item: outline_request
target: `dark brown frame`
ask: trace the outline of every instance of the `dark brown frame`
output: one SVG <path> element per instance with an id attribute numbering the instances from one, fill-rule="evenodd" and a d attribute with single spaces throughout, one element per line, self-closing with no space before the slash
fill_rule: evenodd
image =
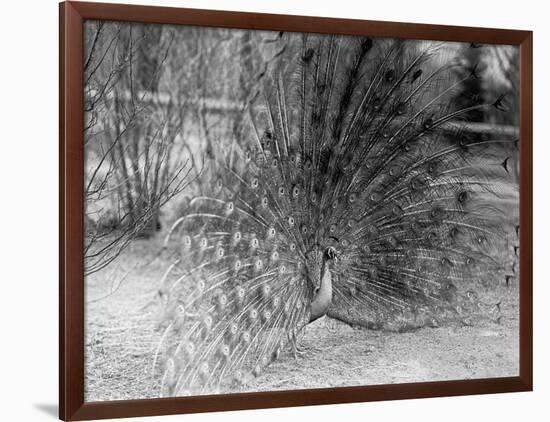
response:
<path id="1" fill-rule="evenodd" d="M 59 417 L 64 420 L 79 420 L 262 408 L 326 404 L 526 391 L 531 391 L 533 383 L 532 362 L 532 154 L 532 31 L 527 31 L 416 24 L 310 17 L 112 4 L 65 2 L 59 6 L 60 40 L 59 108 L 60 153 L 59 158 L 60 218 L 59 375 Z M 520 218 L 520 375 L 516 377 L 334 388 L 233 394 L 226 395 L 84 403 L 84 291 L 83 268 L 83 180 L 84 174 L 83 139 L 83 23 L 85 19 L 128 21 L 163 24 L 188 24 L 202 26 L 286 31 L 365 35 L 383 37 L 518 45 L 520 49 L 520 135 L 521 139 Z"/>

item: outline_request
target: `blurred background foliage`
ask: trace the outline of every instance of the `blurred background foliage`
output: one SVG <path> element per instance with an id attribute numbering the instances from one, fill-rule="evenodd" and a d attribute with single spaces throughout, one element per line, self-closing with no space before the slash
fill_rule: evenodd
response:
<path id="1" fill-rule="evenodd" d="M 228 159 L 248 142 L 247 107 L 259 95 L 263 78 L 287 47 L 282 33 L 182 26 L 151 25 L 98 21 L 86 21 L 85 26 L 84 72 L 85 90 L 85 260 L 86 275 L 101 270 L 114 261 L 133 239 L 151 237 L 168 225 L 185 209 L 191 196 L 208 192 L 211 182 L 209 161 Z M 452 76 L 458 81 L 464 78 L 464 72 L 476 74 L 476 78 L 469 78 L 457 88 L 453 99 L 458 105 L 495 100 L 494 93 L 499 93 L 506 114 L 492 107 L 463 117 L 468 132 L 473 137 L 494 136 L 499 130 L 504 137 L 517 137 L 519 120 L 519 85 L 518 49 L 514 47 L 449 43 L 442 43 L 433 67 L 454 59 L 462 63 L 461 71 Z M 418 41 L 417 48 L 426 42 Z"/>

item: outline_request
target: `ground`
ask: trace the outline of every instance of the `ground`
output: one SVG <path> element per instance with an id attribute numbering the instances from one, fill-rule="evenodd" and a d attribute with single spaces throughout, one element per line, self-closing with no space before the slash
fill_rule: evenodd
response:
<path id="1" fill-rule="evenodd" d="M 488 320 L 478 321 L 471 327 L 460 324 L 435 328 L 424 328 L 408 333 L 394 333 L 352 328 L 324 317 L 308 327 L 300 344 L 307 352 L 296 359 L 289 349 L 242 391 L 262 391 L 430 381 L 477 378 L 516 376 L 519 372 L 518 286 L 515 281 L 508 287 L 503 285 L 495 290 L 484 292 L 484 300 L 493 303 L 501 300 L 502 318 L 499 324 Z M 150 375 L 159 335 L 154 328 L 157 311 L 153 301 L 162 274 L 168 265 L 165 255 L 151 252 L 160 250 L 160 239 L 134 242 L 118 260 L 105 271 L 86 277 L 85 400 L 92 401 L 150 398 L 155 396 L 157 377 Z"/>

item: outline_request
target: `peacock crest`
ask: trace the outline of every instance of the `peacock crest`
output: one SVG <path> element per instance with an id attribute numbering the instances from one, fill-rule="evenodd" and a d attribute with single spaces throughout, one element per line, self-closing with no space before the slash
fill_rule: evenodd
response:
<path id="1" fill-rule="evenodd" d="M 450 98 L 465 79 L 478 77 L 474 71 L 456 80 L 449 77 L 461 64 L 452 62 L 434 65 L 439 47 L 425 43 L 355 37 L 285 34 L 285 51 L 272 66 L 247 108 L 248 137 L 228 157 L 208 163 L 211 186 L 207 195 L 196 196 L 170 230 L 167 242 L 177 255 L 161 281 L 159 293 L 164 307 L 158 324 L 163 336 L 153 365 L 162 375 L 162 396 L 225 392 L 258 376 L 289 347 L 296 348 L 297 337 L 307 324 L 323 315 L 355 326 L 402 331 L 454 322 L 467 322 L 473 316 L 498 319 L 498 306 L 480 301 L 476 291 L 506 276 L 507 268 L 500 257 L 508 239 L 501 229 L 503 212 L 493 203 L 510 171 L 509 157 L 503 156 L 503 143 L 516 147 L 517 142 L 501 139 L 471 137 L 462 127 L 468 113 L 503 107 L 503 98 L 497 95 L 485 103 L 459 106 Z"/>

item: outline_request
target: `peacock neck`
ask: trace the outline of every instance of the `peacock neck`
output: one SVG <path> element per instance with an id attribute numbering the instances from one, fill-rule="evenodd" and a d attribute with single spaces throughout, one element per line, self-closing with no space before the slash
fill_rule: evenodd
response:
<path id="1" fill-rule="evenodd" d="M 328 266 L 326 266 L 322 277 L 320 287 L 315 296 L 311 304 L 311 312 L 310 323 L 326 314 L 331 303 L 332 299 L 332 285 L 331 274 Z"/>

